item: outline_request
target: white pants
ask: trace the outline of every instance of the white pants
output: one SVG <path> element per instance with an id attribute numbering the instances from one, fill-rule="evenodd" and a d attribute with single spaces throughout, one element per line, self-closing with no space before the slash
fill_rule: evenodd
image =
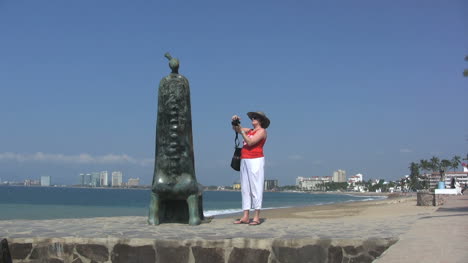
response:
<path id="1" fill-rule="evenodd" d="M 240 176 L 241 189 L 242 197 L 242 209 L 244 210 L 257 209 L 255 210 L 261 209 L 262 205 L 263 192 L 264 186 L 264 156 L 259 158 L 249 159 L 241 159 Z"/>

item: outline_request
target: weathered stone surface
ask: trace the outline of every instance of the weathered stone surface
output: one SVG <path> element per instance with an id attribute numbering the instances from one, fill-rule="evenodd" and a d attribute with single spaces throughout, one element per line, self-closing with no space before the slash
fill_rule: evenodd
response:
<path id="1" fill-rule="evenodd" d="M 56 243 L 40 243 L 35 246 L 32 250 L 31 255 L 30 253 L 29 259 L 39 259 L 41 260 L 45 258 L 64 258 L 72 255 L 74 245 L 69 244 L 65 244 L 54 242 Z"/>
<path id="2" fill-rule="evenodd" d="M 13 259 L 25 259 L 30 253 L 32 249 L 32 244 L 30 243 L 14 243 L 9 245 L 12 258 Z"/>
<path id="3" fill-rule="evenodd" d="M 47 246 L 39 245 L 34 248 L 33 249 L 29 258 L 32 259 L 38 259 L 45 258 L 49 258 L 48 248 Z"/>
<path id="4" fill-rule="evenodd" d="M 0 263 L 11 263 L 12 261 L 10 252 L 8 244 L 8 242 L 6 239 L 2 239 L 0 242 Z"/>
<path id="5" fill-rule="evenodd" d="M 155 252 L 154 248 L 150 245 L 133 247 L 125 244 L 118 244 L 114 246 L 111 257 L 112 263 L 154 263 L 156 259 Z"/>
<path id="6" fill-rule="evenodd" d="M 75 254 L 73 255 L 73 259 L 72 263 L 83 263 L 79 256 Z"/>
<path id="7" fill-rule="evenodd" d="M 224 255 L 224 249 L 220 248 L 206 248 L 200 247 L 196 246 L 198 247 L 192 247 L 192 252 L 195 259 L 195 263 L 203 263 L 207 262 L 214 263 L 223 263 L 225 262 Z"/>
<path id="8" fill-rule="evenodd" d="M 240 262 L 247 263 L 267 263 L 270 253 L 268 250 L 259 249 L 243 248 L 234 248 L 231 253 L 229 257 L 229 263 L 236 263 Z"/>
<path id="9" fill-rule="evenodd" d="M 97 261 L 108 261 L 109 259 L 109 253 L 108 248 L 102 245 L 90 244 L 80 244 L 76 245 L 76 251 L 81 255 L 89 259 Z"/>
<path id="10" fill-rule="evenodd" d="M 343 258 L 343 252 L 341 247 L 336 247 L 332 246 L 328 248 L 328 263 L 341 263 Z"/>
<path id="11" fill-rule="evenodd" d="M 187 263 L 189 258 L 189 248 L 187 247 L 168 247 L 164 246 L 156 245 L 156 262 L 159 263 L 167 262 L 174 263 Z"/>
<path id="12" fill-rule="evenodd" d="M 352 258 L 348 261 L 351 263 L 370 263 L 375 259 L 367 255 L 360 255 L 360 256 L 353 258 Z"/>
<path id="13" fill-rule="evenodd" d="M 344 249 L 346 255 L 350 255 L 354 256 L 359 254 L 363 252 L 363 247 L 361 246 L 357 247 L 351 246 L 345 246 Z"/>
<path id="14" fill-rule="evenodd" d="M 327 258 L 327 250 L 323 246 L 317 245 L 310 245 L 299 248 L 283 247 L 273 247 L 273 252 L 280 263 L 284 263 L 307 262 L 325 262 Z"/>
<path id="15" fill-rule="evenodd" d="M 47 258 L 47 263 L 64 263 L 64 261 L 60 259 L 54 258 L 49 258 L 48 260 Z"/>
<path id="16" fill-rule="evenodd" d="M 417 195 L 417 206 L 434 206 L 435 204 L 435 195 L 434 193 L 426 192 L 418 192 Z"/>
<path id="17" fill-rule="evenodd" d="M 384 251 L 388 249 L 389 246 L 377 246 L 372 249 L 374 250 L 371 250 L 367 253 L 370 255 L 374 257 L 375 258 L 379 257 Z"/>

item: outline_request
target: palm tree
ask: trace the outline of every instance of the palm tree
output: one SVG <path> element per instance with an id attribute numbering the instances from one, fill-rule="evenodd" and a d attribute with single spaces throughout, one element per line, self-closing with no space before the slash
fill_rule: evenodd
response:
<path id="1" fill-rule="evenodd" d="M 454 156 L 451 161 L 451 167 L 453 170 L 454 171 L 456 170 L 461 163 L 461 157 L 459 156 Z"/>
<path id="2" fill-rule="evenodd" d="M 450 167 L 452 166 L 452 162 L 446 159 L 443 159 L 440 163 L 440 168 L 445 171 Z"/>
<path id="3" fill-rule="evenodd" d="M 427 171 L 431 170 L 431 165 L 429 161 L 422 159 L 421 158 L 419 165 L 419 166 L 422 171 L 422 172 L 426 173 Z"/>
<path id="4" fill-rule="evenodd" d="M 440 160 L 439 158 L 434 156 L 434 157 L 431 158 L 429 162 L 430 162 L 430 168 L 432 171 L 433 172 L 437 172 L 439 171 L 441 167 L 440 166 Z"/>
<path id="5" fill-rule="evenodd" d="M 409 189 L 414 191 L 419 189 L 420 188 L 419 181 L 419 168 L 420 166 L 416 163 L 412 162 L 409 167 L 410 171 L 409 185 Z"/>

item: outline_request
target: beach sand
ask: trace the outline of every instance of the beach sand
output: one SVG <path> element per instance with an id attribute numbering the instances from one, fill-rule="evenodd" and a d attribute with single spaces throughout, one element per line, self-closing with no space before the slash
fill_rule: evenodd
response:
<path id="1" fill-rule="evenodd" d="M 363 220 L 368 219 L 391 217 L 398 217 L 404 215 L 417 215 L 423 213 L 431 213 L 437 209 L 434 207 L 427 207 L 416 206 L 416 195 L 391 195 L 388 199 L 367 201 L 339 203 L 326 205 L 310 206 L 273 209 L 261 210 L 261 217 L 265 219 L 307 219 L 311 220 L 315 219 L 319 220 L 324 219 L 338 219 L 342 218 Z M 226 216 L 234 219 L 239 217 L 240 214 Z M 379 194 L 380 197 L 388 194 Z"/>

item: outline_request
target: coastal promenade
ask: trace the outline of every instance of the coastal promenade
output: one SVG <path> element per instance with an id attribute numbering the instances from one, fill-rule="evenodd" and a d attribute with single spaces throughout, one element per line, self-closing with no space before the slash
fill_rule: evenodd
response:
<path id="1" fill-rule="evenodd" d="M 0 221 L 0 239 L 7 238 L 14 262 L 39 262 L 47 257 L 48 262 L 181 262 L 185 263 L 198 262 L 360 262 L 467 262 L 468 220 L 468 199 L 464 196 L 449 200 L 443 207 L 416 206 L 416 196 L 392 198 L 384 200 L 338 204 L 309 207 L 266 210 L 262 212 L 263 222 L 260 226 L 233 225 L 234 216 L 216 218 L 199 226 L 191 226 L 180 224 L 165 224 L 158 226 L 147 226 L 145 217 L 123 217 L 45 220 L 22 220 Z"/>
<path id="2" fill-rule="evenodd" d="M 463 263 L 468 262 L 468 195 L 462 196 L 455 196 L 445 202 L 445 204 L 429 215 L 422 217 L 416 221 L 409 231 L 400 236 L 399 241 L 394 245 L 384 252 L 380 259 L 374 262 L 381 263 L 420 262 L 431 263 Z"/>

